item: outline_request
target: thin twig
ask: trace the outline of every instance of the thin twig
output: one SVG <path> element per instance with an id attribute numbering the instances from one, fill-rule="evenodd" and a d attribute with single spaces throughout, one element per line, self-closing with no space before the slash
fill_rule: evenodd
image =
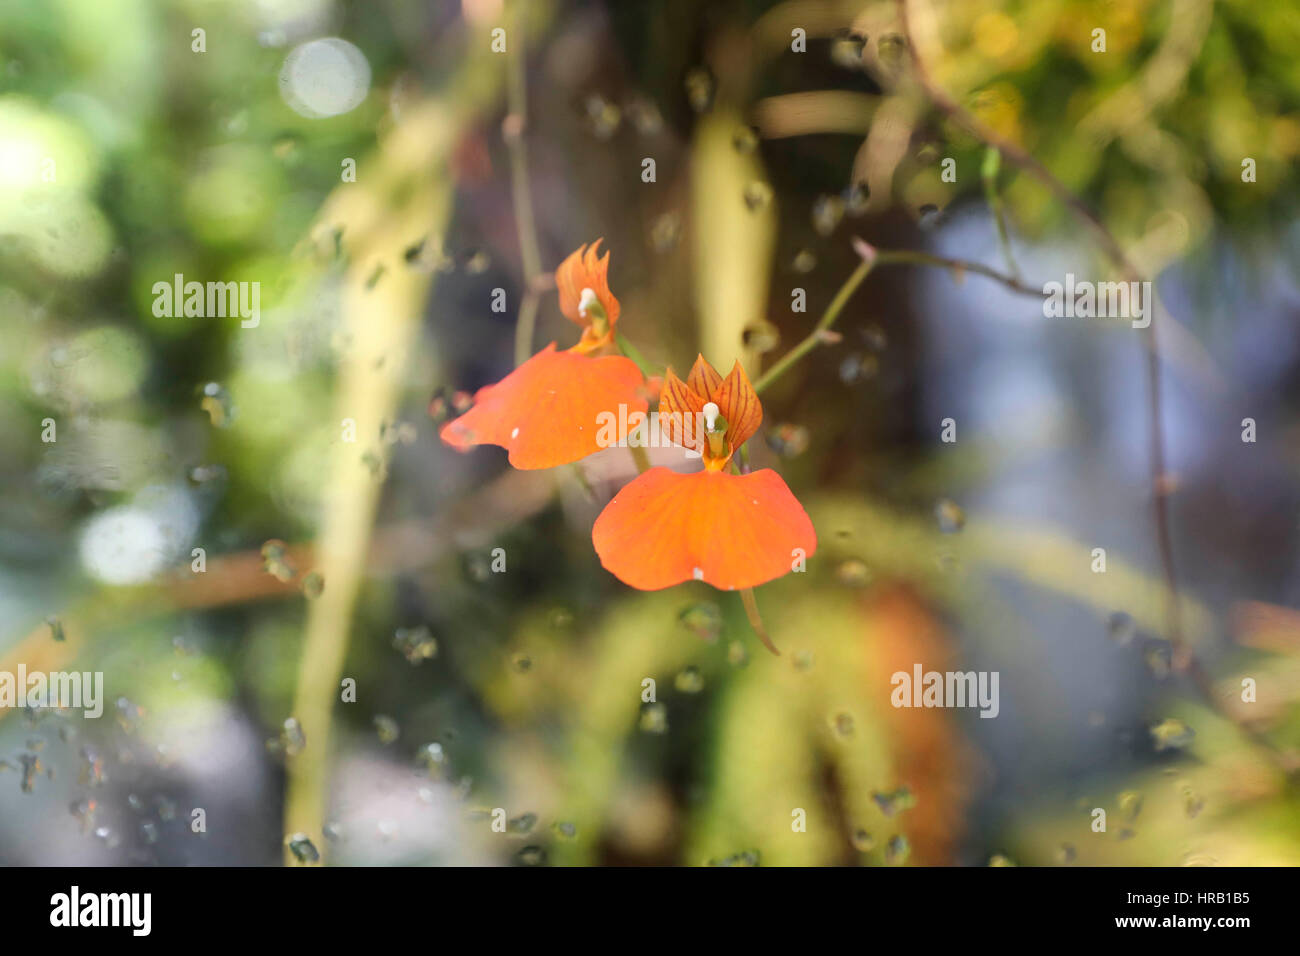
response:
<path id="1" fill-rule="evenodd" d="M 510 157 L 512 196 L 524 275 L 524 292 L 517 320 L 514 355 L 516 365 L 522 364 L 531 354 L 539 300 L 539 279 L 542 272 L 540 246 L 537 234 L 528 170 L 526 141 L 527 119 L 526 60 L 524 12 L 525 0 L 516 0 L 512 5 L 511 54 L 509 60 L 507 95 L 508 114 L 503 125 L 503 134 Z"/>
<path id="2" fill-rule="evenodd" d="M 827 334 L 856 290 L 875 267 L 883 265 L 920 265 L 944 268 L 954 273 L 973 273 L 989 278 L 1020 294 L 1043 297 L 1042 289 L 1031 286 L 1021 280 L 976 262 L 940 256 L 921 251 L 909 250 L 880 250 L 855 237 L 853 244 L 862 261 L 841 287 L 811 332 L 788 352 L 753 384 L 758 393 L 769 386 L 801 359 L 820 345 L 832 343 L 835 339 Z"/>
<path id="3" fill-rule="evenodd" d="M 787 370 L 824 341 L 824 333 L 830 329 L 853 294 L 870 273 L 875 265 L 873 260 L 864 258 L 840 289 L 810 334 L 789 351 L 754 383 L 754 390 L 760 393 Z"/>
<path id="4" fill-rule="evenodd" d="M 1225 709 L 1215 697 L 1210 680 L 1183 636 L 1179 592 L 1167 504 L 1166 455 L 1162 408 L 1161 372 L 1157 317 L 1154 313 L 1143 338 L 1149 394 L 1148 413 L 1150 465 L 1149 472 L 1154 525 L 1166 592 L 1166 627 L 1174 653 L 1173 664 L 1176 670 L 1188 676 L 1198 692 L 1214 710 L 1227 718 L 1258 744 L 1264 747 L 1284 770 L 1289 770 L 1270 740 Z M 974 117 L 934 83 L 915 44 L 908 22 L 909 0 L 898 0 L 901 32 L 909 51 L 916 81 L 932 103 L 959 126 L 991 148 L 995 148 L 1012 163 L 1039 181 L 1092 231 L 1100 247 L 1118 268 L 1126 281 L 1141 281 L 1141 274 L 1113 234 L 1083 200 L 1023 148 L 1001 136 Z M 1159 306 L 1153 302 L 1153 313 Z"/>
<path id="5" fill-rule="evenodd" d="M 1012 252 L 1006 218 L 1005 205 L 998 189 L 998 177 L 1001 155 L 995 147 L 988 147 L 981 168 L 981 177 L 983 181 L 986 199 L 995 222 L 999 246 L 1010 274 L 1018 279 L 1020 274 Z"/>

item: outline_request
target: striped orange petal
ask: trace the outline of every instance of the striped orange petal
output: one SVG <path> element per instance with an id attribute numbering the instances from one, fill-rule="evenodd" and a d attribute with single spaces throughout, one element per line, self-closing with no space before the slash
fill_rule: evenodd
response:
<path id="1" fill-rule="evenodd" d="M 757 430 L 762 420 L 762 408 L 757 394 L 739 361 L 736 361 L 728 377 L 712 390 L 712 399 L 719 407 L 720 412 L 727 422 L 726 440 L 733 452 L 741 447 Z"/>
<path id="2" fill-rule="evenodd" d="M 657 590 L 690 580 L 702 580 L 722 590 L 751 588 L 790 572 L 799 554 L 810 556 L 816 551 L 816 535 L 809 517 L 780 476 L 769 468 L 741 476 L 713 470 L 684 475 L 659 466 L 648 470 L 619 491 L 593 525 L 593 543 L 604 567 L 625 583 L 640 590 Z"/>
<path id="3" fill-rule="evenodd" d="M 522 470 L 548 468 L 577 461 L 601 449 L 598 439 L 603 412 L 619 418 L 620 405 L 626 405 L 628 414 L 647 411 L 642 374 L 631 360 L 621 356 L 589 357 L 571 350 L 557 351 L 554 341 L 496 384 L 485 386 L 476 393 L 474 407 L 442 428 L 441 438 L 462 452 L 477 444 L 494 444 L 508 449 L 510 465 Z"/>

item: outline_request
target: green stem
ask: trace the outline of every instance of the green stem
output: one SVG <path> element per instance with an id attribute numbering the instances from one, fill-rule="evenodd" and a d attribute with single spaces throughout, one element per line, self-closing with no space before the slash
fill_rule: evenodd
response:
<path id="1" fill-rule="evenodd" d="M 639 473 L 644 473 L 652 466 L 647 452 L 645 448 L 640 446 L 633 446 L 629 445 L 629 449 L 636 464 Z"/>
<path id="2" fill-rule="evenodd" d="M 874 268 L 877 260 L 864 258 L 839 290 L 811 333 L 789 351 L 754 383 L 755 391 L 760 393 L 806 355 L 822 343 L 822 333 L 830 329 L 853 294 Z"/>
<path id="3" fill-rule="evenodd" d="M 1000 153 L 996 147 L 988 146 L 981 170 L 986 198 L 995 221 L 1000 249 L 1008 269 L 1012 276 L 1018 279 L 1020 274 L 1011 249 L 1005 213 L 1005 207 L 998 189 L 997 181 L 1000 168 Z"/>
<path id="4" fill-rule="evenodd" d="M 653 366 L 647 361 L 639 350 L 620 332 L 615 329 L 614 338 L 620 350 L 635 363 L 644 376 L 650 377 L 655 370 Z"/>
<path id="5" fill-rule="evenodd" d="M 510 159 L 512 196 L 524 275 L 525 291 L 517 320 L 514 355 L 516 366 L 521 365 L 531 354 L 538 303 L 537 284 L 542 271 L 541 258 L 528 173 L 526 135 L 527 110 L 524 0 L 512 2 L 512 20 L 511 41 L 514 52 L 510 59 L 507 91 L 508 131 L 505 137 Z"/>

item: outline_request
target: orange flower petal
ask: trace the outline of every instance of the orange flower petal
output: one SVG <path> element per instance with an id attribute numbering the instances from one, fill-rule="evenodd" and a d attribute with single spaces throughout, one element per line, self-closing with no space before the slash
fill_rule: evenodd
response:
<path id="1" fill-rule="evenodd" d="M 723 381 L 721 375 L 703 358 L 702 354 L 697 354 L 697 358 L 690 371 L 686 380 L 689 388 L 703 397 L 704 401 L 713 400 L 713 397 Z"/>
<path id="2" fill-rule="evenodd" d="M 510 465 L 522 470 L 547 468 L 577 461 L 600 450 L 601 415 L 608 412 L 618 419 L 620 403 L 626 405 L 629 413 L 646 411 L 648 404 L 641 392 L 643 377 L 633 361 L 622 356 L 588 357 L 569 351 L 557 351 L 553 342 L 497 383 L 478 390 L 473 408 L 441 429 L 441 438 L 461 452 L 477 444 L 495 444 L 508 449 Z"/>
<path id="3" fill-rule="evenodd" d="M 662 433 L 673 443 L 701 451 L 705 438 L 698 425 L 705 399 L 679 378 L 671 368 L 666 371 L 660 394 L 658 411 Z"/>
<path id="4" fill-rule="evenodd" d="M 762 408 L 758 396 L 739 361 L 736 361 L 731 372 L 718 388 L 711 394 L 728 424 L 726 438 L 733 451 L 745 443 L 757 430 L 762 420 Z"/>
<path id="5" fill-rule="evenodd" d="M 604 309 L 611 330 L 618 320 L 620 305 L 608 287 L 608 274 L 609 252 L 599 258 L 597 251 L 602 240 L 598 239 L 589 247 L 585 244 L 566 258 L 556 270 L 555 275 L 560 308 L 563 314 L 572 321 L 584 327 L 591 325 L 591 318 L 582 314 L 579 308 L 582 290 L 587 287 L 591 289 Z"/>
<path id="6" fill-rule="evenodd" d="M 743 476 L 707 471 L 684 475 L 659 466 L 648 470 L 619 491 L 593 525 L 593 543 L 604 567 L 625 583 L 642 590 L 657 590 L 696 578 L 724 590 L 754 587 L 791 571 L 798 548 L 811 557 L 816 551 L 816 535 L 809 517 L 779 475 L 768 468 Z"/>

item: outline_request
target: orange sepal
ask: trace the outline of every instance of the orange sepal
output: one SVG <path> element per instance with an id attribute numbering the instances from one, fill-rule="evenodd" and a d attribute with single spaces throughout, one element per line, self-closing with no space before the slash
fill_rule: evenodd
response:
<path id="1" fill-rule="evenodd" d="M 757 430 L 762 420 L 762 408 L 757 394 L 739 361 L 736 361 L 728 377 L 712 391 L 712 399 L 719 407 L 720 412 L 728 423 L 726 438 L 733 452 L 744 444 Z"/>
<path id="2" fill-rule="evenodd" d="M 662 467 L 649 469 L 618 492 L 593 525 L 593 544 L 603 566 L 626 584 L 642 590 L 657 590 L 690 580 L 702 580 L 722 590 L 751 588 L 790 572 L 801 548 L 805 558 L 815 554 L 817 539 L 810 519 L 781 477 L 769 468 L 741 476 L 711 470 L 683 475 Z"/>
<path id="3" fill-rule="evenodd" d="M 441 429 L 441 438 L 461 452 L 477 444 L 495 444 L 508 449 L 510 465 L 519 469 L 541 469 L 574 462 L 599 451 L 600 415 L 607 412 L 618 418 L 620 404 L 626 404 L 629 413 L 646 411 L 648 404 L 642 394 L 643 377 L 632 360 L 620 356 L 588 357 L 572 351 L 557 351 L 553 342 L 497 383 L 478 390 L 473 408 Z"/>

